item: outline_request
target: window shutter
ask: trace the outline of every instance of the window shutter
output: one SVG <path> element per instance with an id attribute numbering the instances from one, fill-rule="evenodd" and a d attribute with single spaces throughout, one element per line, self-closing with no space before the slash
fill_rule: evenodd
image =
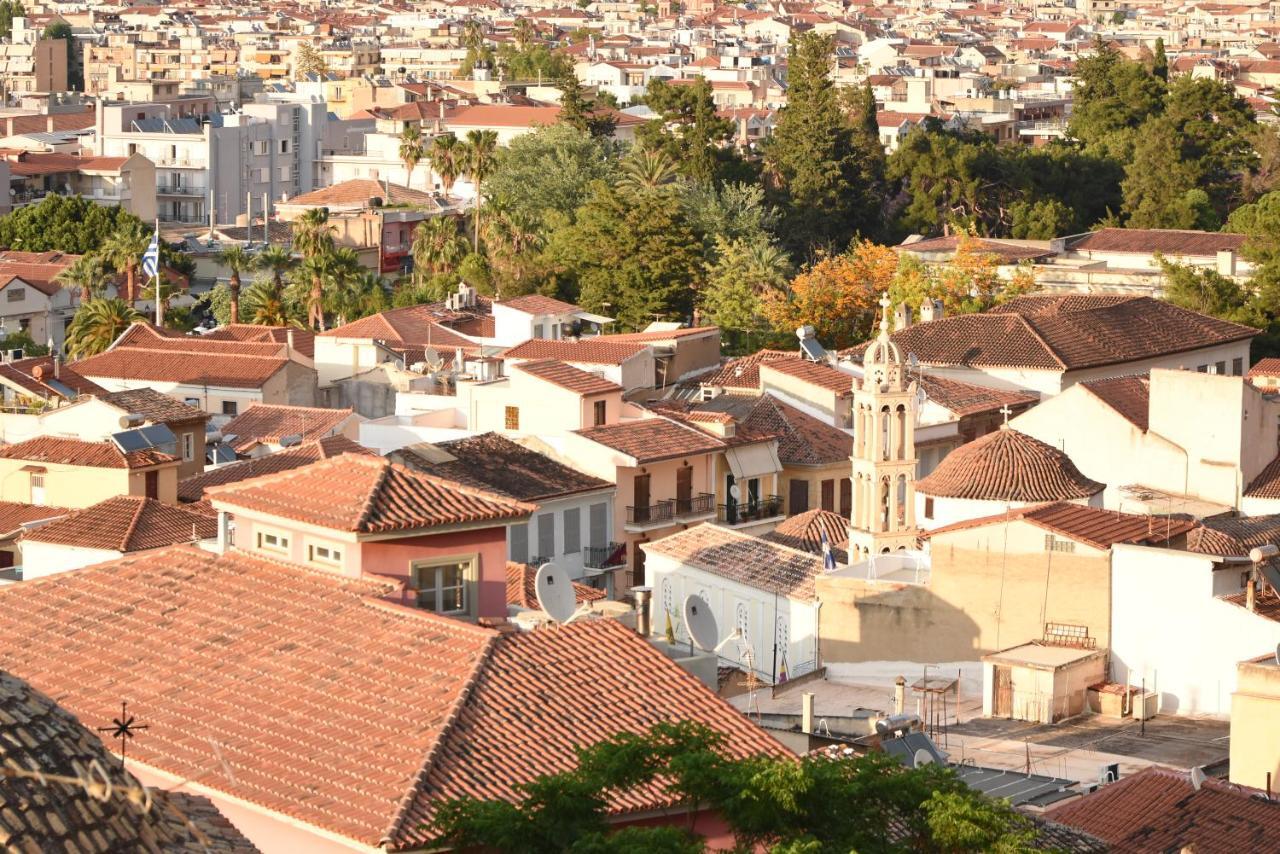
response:
<path id="1" fill-rule="evenodd" d="M 580 508 L 569 508 L 564 511 L 564 554 L 575 554 L 580 551 L 581 529 Z"/>
<path id="2" fill-rule="evenodd" d="M 528 523 L 512 524 L 509 529 L 509 548 L 510 560 L 520 563 L 525 563 L 528 559 Z"/>
<path id="3" fill-rule="evenodd" d="M 537 516 L 538 555 L 549 559 L 555 556 L 554 536 L 555 530 L 555 513 L 544 513 Z"/>
<path id="4" fill-rule="evenodd" d="M 609 541 L 607 527 L 607 504 L 599 503 L 591 506 L 589 512 L 589 544 L 594 547 L 604 547 Z"/>

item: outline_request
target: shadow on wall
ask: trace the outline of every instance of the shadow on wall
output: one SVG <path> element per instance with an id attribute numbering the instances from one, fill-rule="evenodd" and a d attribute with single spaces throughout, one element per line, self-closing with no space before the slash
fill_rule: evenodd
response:
<path id="1" fill-rule="evenodd" d="M 963 611 L 936 596 L 928 587 L 877 582 L 851 578 L 823 577 L 818 580 L 817 593 L 822 604 L 820 612 L 820 633 L 823 664 L 886 660 L 932 663 L 976 660 L 985 651 L 979 647 L 980 626 Z"/>

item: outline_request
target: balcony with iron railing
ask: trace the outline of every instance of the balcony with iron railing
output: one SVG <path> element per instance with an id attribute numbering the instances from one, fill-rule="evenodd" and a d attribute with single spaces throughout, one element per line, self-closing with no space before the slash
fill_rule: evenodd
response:
<path id="1" fill-rule="evenodd" d="M 713 495 L 702 493 L 686 498 L 669 499 L 645 506 L 627 506 L 626 511 L 627 515 L 624 527 L 628 532 L 640 532 L 671 525 L 677 522 L 690 522 L 714 516 L 716 509 Z"/>
<path id="2" fill-rule="evenodd" d="M 527 565 L 536 569 L 544 564 L 552 562 L 553 556 L 535 555 L 529 558 Z"/>
<path id="3" fill-rule="evenodd" d="M 626 544 L 611 542 L 604 545 L 586 547 L 583 551 L 583 561 L 584 567 L 589 573 L 594 574 L 608 570 L 625 566 L 627 562 L 627 553 Z"/>
<path id="4" fill-rule="evenodd" d="M 784 504 L 781 496 L 771 495 L 757 499 L 717 505 L 717 522 L 730 526 L 749 525 L 784 516 Z"/>

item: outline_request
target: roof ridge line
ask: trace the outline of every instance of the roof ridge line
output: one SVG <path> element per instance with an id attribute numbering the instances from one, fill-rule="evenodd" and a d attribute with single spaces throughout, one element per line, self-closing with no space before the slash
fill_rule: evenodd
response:
<path id="1" fill-rule="evenodd" d="M 1048 342 L 1032 324 L 1028 321 L 1027 317 L 1021 314 L 1014 313 L 1019 319 L 1028 331 L 1045 349 L 1053 358 L 1064 371 L 1069 370 L 1068 366 L 1056 349 L 1051 346 Z"/>
<path id="2" fill-rule="evenodd" d="M 436 737 L 426 751 L 418 770 L 400 801 L 390 824 L 384 832 L 380 844 L 393 843 L 410 813 L 426 780 L 443 748 L 445 742 L 480 680 L 481 675 L 489 664 L 491 655 L 502 637 L 496 630 L 482 648 L 468 677 L 444 720 Z"/>
<path id="3" fill-rule="evenodd" d="M 120 542 L 120 551 L 125 552 L 129 551 L 127 547 L 133 534 L 137 529 L 144 510 L 147 506 L 149 499 L 144 496 L 121 496 L 125 498 L 135 498 L 139 499 L 132 518 L 124 533 Z"/>

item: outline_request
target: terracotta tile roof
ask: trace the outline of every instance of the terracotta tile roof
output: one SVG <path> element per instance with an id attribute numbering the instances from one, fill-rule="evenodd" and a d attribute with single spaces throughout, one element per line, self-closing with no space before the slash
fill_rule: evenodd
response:
<path id="1" fill-rule="evenodd" d="M 263 513 L 335 530 L 368 533 L 428 528 L 478 521 L 502 522 L 530 515 L 534 506 L 413 471 L 379 457 L 346 454 L 306 466 L 240 483 L 209 488 L 205 492 L 216 507 L 224 506 Z"/>
<path id="2" fill-rule="evenodd" d="M 62 437 L 42 436 L 0 448 L 0 458 L 98 468 L 145 468 L 179 462 L 178 458 L 153 448 L 136 451 L 125 454 L 111 441 L 92 442 Z"/>
<path id="3" fill-rule="evenodd" d="M 510 360 L 539 360 L 552 359 L 575 364 L 620 365 L 646 349 L 647 345 L 635 343 L 610 343 L 594 338 L 575 341 L 569 340 L 531 339 L 505 351 L 504 357 Z"/>
<path id="4" fill-rule="evenodd" d="M 641 732 L 660 721 L 685 720 L 698 722 L 727 736 L 725 749 L 731 756 L 787 755 L 786 749 L 645 640 L 615 620 L 594 619 L 550 629 L 506 635 L 495 645 L 428 772 L 419 794 L 403 816 L 394 839 L 403 847 L 420 841 L 434 801 L 464 796 L 510 800 L 518 798 L 518 786 L 544 774 L 573 769 L 577 762 L 576 750 L 621 732 Z M 674 804 L 674 797 L 658 784 L 611 797 L 608 809 L 613 813 L 643 812 Z"/>
<path id="5" fill-rule="evenodd" d="M 73 363 L 76 371 L 91 378 L 107 378 L 246 388 L 258 388 L 287 365 L 283 347 L 272 343 L 252 343 L 161 334 L 146 324 L 134 324 L 108 351 Z"/>
<path id="6" fill-rule="evenodd" d="M 158 852 L 252 852 L 258 850 L 203 797 L 153 790 L 151 810 L 130 799 L 129 792 L 143 787 L 132 775 L 123 771 L 97 734 L 43 693 L 11 675 L 0 670 L 0 753 L 4 765 L 24 769 L 36 768 L 49 775 L 77 776 L 77 768 L 87 768 L 95 763 L 106 772 L 114 790 L 106 799 L 87 796 L 83 787 L 16 778 L 4 780 L 4 810 L 0 812 L 0 836 L 9 851 L 75 851 L 93 854 L 121 851 Z"/>
<path id="7" fill-rule="evenodd" d="M 1005 426 L 951 451 L 931 473 L 916 484 L 916 491 L 929 496 L 997 501 L 1042 502 L 1086 498 L 1103 490 L 1106 486 L 1084 476 L 1065 453 L 1024 433 Z"/>
<path id="8" fill-rule="evenodd" d="M 303 441 L 314 441 L 334 433 L 342 428 L 345 422 L 353 416 L 354 410 L 254 403 L 246 410 L 225 424 L 222 429 L 223 436 L 236 436 L 233 446 L 237 453 L 244 453 L 257 444 L 278 444 L 280 439 L 287 436 L 300 436 Z"/>
<path id="9" fill-rule="evenodd" d="M 1188 535 L 1188 550 L 1200 553 L 1229 557 L 1245 557 L 1253 547 L 1280 543 L 1280 515 L 1263 515 L 1247 517 L 1212 517 L 1203 519 L 1198 527 Z"/>
<path id="10" fill-rule="evenodd" d="M 232 552 L 220 556 L 188 546 L 138 553 L 101 565 L 0 589 L 0 631 L 9 637 L 21 632 L 30 641 L 0 649 L 0 665 L 59 697 L 64 706 L 84 719 L 106 722 L 119 712 L 119 685 L 129 685 L 130 705 L 150 725 L 146 735 L 130 744 L 129 753 L 136 760 L 284 814 L 374 846 L 381 839 L 465 693 L 495 633 L 465 623 L 384 603 L 379 598 L 396 590 L 390 582 L 346 579 Z"/>
<path id="11" fill-rule="evenodd" d="M 679 340 L 685 338 L 701 336 L 719 332 L 718 327 L 710 326 L 702 327 L 687 327 L 665 331 L 650 331 L 634 333 L 625 333 L 602 335 L 595 340 L 602 340 L 606 342 L 641 343 L 656 343 Z"/>
<path id="12" fill-rule="evenodd" d="M 425 843 L 435 802 L 466 795 L 512 799 L 519 784 L 575 765 L 577 749 L 622 731 L 638 732 L 662 720 L 696 720 L 726 734 L 732 755 L 786 754 L 780 745 L 655 648 L 614 620 L 596 620 L 511 636 L 384 601 L 398 592 L 391 582 L 346 579 L 233 551 L 221 556 L 187 546 L 177 546 L 0 589 L 0 634 L 30 639 L 0 648 L 0 665 L 60 698 L 66 708 L 88 720 L 107 721 L 119 711 L 119 685 L 130 686 L 130 706 L 150 727 L 128 750 L 138 761 L 371 847 L 417 848 Z M 671 804 L 671 796 L 657 787 L 616 797 L 610 805 L 616 811 L 653 811 Z"/>
<path id="13" fill-rule="evenodd" d="M 740 389 L 759 389 L 759 367 L 762 363 L 788 359 L 800 360 L 799 352 L 764 349 L 755 353 L 728 361 L 715 371 L 699 377 L 696 382 L 703 386 L 715 386 Z"/>
<path id="14" fill-rule="evenodd" d="M 1081 383 L 1085 388 L 1122 416 L 1144 432 L 1149 428 L 1149 375 L 1143 374 L 1094 380 Z"/>
<path id="15" fill-rule="evenodd" d="M 506 603 L 525 609 L 534 610 L 541 610 L 536 595 L 535 580 L 538 567 L 523 563 L 509 561 L 506 565 Z M 605 598 L 605 592 L 577 582 L 573 582 L 575 601 L 580 604 L 584 602 L 598 601 Z"/>
<path id="16" fill-rule="evenodd" d="M 80 374 L 73 366 L 64 364 L 55 369 L 53 356 L 39 356 L 0 364 L 0 377 L 30 394 L 47 399 L 51 398 L 68 399 L 83 394 L 101 395 L 105 393 L 105 389 Z"/>
<path id="17" fill-rule="evenodd" d="M 529 294 L 498 301 L 497 305 L 534 315 L 567 314 L 582 311 L 578 306 L 559 300 L 539 294 Z"/>
<path id="18" fill-rule="evenodd" d="M 1253 328 L 1202 315 L 1151 297 L 1082 295 L 1020 297 L 985 313 L 952 316 L 902 329 L 891 336 L 901 349 L 929 365 L 960 365 L 982 367 L 1017 367 L 1058 372 L 1119 364 L 1249 339 L 1258 333 Z"/>
<path id="19" fill-rule="evenodd" d="M 997 411 L 1006 406 L 1013 408 L 1030 406 L 1039 402 L 1039 397 L 1036 393 L 991 388 L 961 381 L 926 374 L 916 378 L 929 400 L 947 409 L 959 418 L 980 413 Z"/>
<path id="20" fill-rule="evenodd" d="M 48 296 L 53 296 L 62 289 L 61 283 L 56 280 L 57 275 L 73 264 L 80 256 L 57 251 L 36 253 L 12 250 L 0 251 L 0 283 L 6 283 L 12 278 L 16 277 Z"/>
<path id="21" fill-rule="evenodd" d="M 352 179 L 290 198 L 281 204 L 299 207 L 348 206 L 374 207 L 370 202 L 375 198 L 383 200 L 381 206 L 405 205 L 423 207 L 438 208 L 439 204 L 433 194 L 395 184 L 387 184 L 373 179 Z"/>
<path id="22" fill-rule="evenodd" d="M 1070 245 L 1072 250 L 1083 251 L 1122 252 L 1149 254 L 1158 252 L 1166 256 L 1211 256 L 1220 251 L 1240 251 L 1247 239 L 1246 235 L 1233 233 L 1186 230 L 1103 228 Z"/>
<path id="23" fill-rule="evenodd" d="M 534 503 L 585 492 L 610 489 L 614 484 L 576 470 L 541 453 L 518 444 L 498 434 L 492 432 L 426 447 L 426 451 L 442 451 L 453 459 L 440 462 L 431 461 L 440 458 L 436 453 L 419 453 L 418 446 L 409 446 L 390 455 L 394 461 L 424 473 L 516 500 Z"/>
<path id="24" fill-rule="evenodd" d="M 310 330 L 289 327 L 265 326 L 250 324 L 228 324 L 217 328 L 203 336 L 203 340 L 231 340 L 253 342 L 272 342 L 278 345 L 287 344 L 291 332 L 294 346 L 298 353 L 310 358 L 314 358 L 314 343 L 315 333 Z"/>
<path id="25" fill-rule="evenodd" d="M 822 558 L 817 554 L 799 550 L 773 541 L 709 523 L 703 523 L 641 546 L 648 555 L 659 555 L 758 589 L 812 602 L 816 597 L 814 579 L 824 571 Z"/>
<path id="26" fill-rule="evenodd" d="M 1158 545 L 1174 541 L 1195 528 L 1197 524 L 1194 519 L 1171 516 L 1154 516 L 1147 514 L 1129 514 L 1065 502 L 1045 504 L 1013 509 L 1006 512 L 955 523 L 926 532 L 921 536 L 932 537 L 952 532 L 1012 521 L 1024 521 L 1099 549 L 1107 549 L 1117 543 Z"/>
<path id="27" fill-rule="evenodd" d="M 622 392 L 622 387 L 604 378 L 559 361 L 550 359 L 545 360 L 517 363 L 512 370 L 517 370 L 581 395 L 595 395 Z"/>
<path id="28" fill-rule="evenodd" d="M 8 536 L 19 530 L 25 523 L 53 519 L 64 516 L 74 511 L 64 508 L 4 501 L 0 501 L 0 536 Z"/>
<path id="29" fill-rule="evenodd" d="M 1249 483 L 1244 492 L 1245 497 L 1251 497 L 1271 499 L 1280 499 L 1280 455 L 1278 455 Z"/>
<path id="30" fill-rule="evenodd" d="M 339 327 L 320 333 L 320 337 L 381 340 L 394 344 L 405 344 L 423 347 L 429 345 L 439 349 L 462 347 L 466 349 L 476 349 L 481 345 L 444 324 L 461 319 L 456 313 L 444 311 L 432 305 L 419 305 L 386 311 L 360 319 Z"/>
<path id="31" fill-rule="evenodd" d="M 677 423 L 664 417 L 655 417 L 575 431 L 579 435 L 596 443 L 611 448 L 635 459 L 640 464 L 687 456 L 704 454 L 722 450 L 726 447 L 724 442 L 693 427 Z"/>
<path id="32" fill-rule="evenodd" d="M 205 489 L 290 470 L 344 454 L 363 454 L 374 457 L 378 455 L 345 436 L 332 436 L 273 453 L 263 457 L 231 463 L 179 481 L 178 486 L 178 499 L 183 502 L 197 502 L 205 498 Z"/>
<path id="33" fill-rule="evenodd" d="M 159 548 L 192 541 L 193 535 L 200 539 L 211 539 L 217 536 L 217 521 L 215 516 L 165 504 L 159 501 L 141 496 L 116 496 L 84 509 L 73 512 L 61 519 L 35 528 L 24 534 L 23 541 L 28 541 L 123 552 L 130 552 Z"/>
<path id="34" fill-rule="evenodd" d="M 1078 799 L 1072 800 L 1048 811 L 1047 818 L 1094 835 L 1111 845 L 1113 851 L 1140 852 L 1192 850 L 1210 852 L 1262 851 L 1272 847 L 1280 834 L 1280 802 L 1265 799 L 1263 792 L 1209 777 L 1196 789 L 1186 772 L 1160 767 L 1149 767 Z"/>
<path id="35" fill-rule="evenodd" d="M 1261 359 L 1250 368 L 1245 377 L 1251 379 L 1257 377 L 1280 377 L 1280 358 L 1271 357 Z"/>
<path id="36" fill-rule="evenodd" d="M 1046 248 L 1041 248 L 985 239 L 977 239 L 973 241 L 975 251 L 985 255 L 994 255 L 1003 263 L 1015 263 L 1025 260 L 1037 260 L 1054 256 L 1056 253 Z M 954 252 L 959 248 L 960 238 L 956 235 L 951 235 L 925 239 L 892 247 L 898 252 L 917 253 L 931 253 Z"/>
<path id="37" fill-rule="evenodd" d="M 147 421 L 154 423 L 180 423 L 196 421 L 207 422 L 211 416 L 204 411 L 186 404 L 150 388 L 140 388 L 113 392 L 97 395 L 100 399 L 124 409 L 131 414 L 143 416 Z"/>
<path id="38" fill-rule="evenodd" d="M 779 360 L 765 363 L 759 370 L 775 371 L 821 388 L 841 394 L 852 394 L 854 386 L 858 383 L 857 379 L 828 365 L 813 362 L 806 359 L 797 359 L 793 360 Z"/>
<path id="39" fill-rule="evenodd" d="M 826 465 L 848 461 L 853 449 L 853 437 L 848 433 L 778 400 L 769 395 L 762 395 L 748 420 L 751 427 L 764 432 L 775 432 L 778 436 L 778 456 L 783 465 L 801 465 L 805 466 Z"/>
<path id="40" fill-rule="evenodd" d="M 1253 612 L 1265 618 L 1280 623 L 1280 597 L 1274 590 L 1269 589 L 1256 592 Z M 1217 597 L 1222 601 L 1247 609 L 1248 604 L 1246 591 Z M 1270 654 L 1264 657 L 1267 662 L 1274 661 L 1274 654 Z"/>
<path id="41" fill-rule="evenodd" d="M 763 539 L 816 555 L 822 555 L 822 534 L 826 534 L 829 546 L 836 554 L 837 561 L 845 562 L 844 550 L 848 542 L 849 520 L 839 514 L 820 509 L 814 509 L 791 517 L 776 526 L 774 530 L 764 535 Z"/>

